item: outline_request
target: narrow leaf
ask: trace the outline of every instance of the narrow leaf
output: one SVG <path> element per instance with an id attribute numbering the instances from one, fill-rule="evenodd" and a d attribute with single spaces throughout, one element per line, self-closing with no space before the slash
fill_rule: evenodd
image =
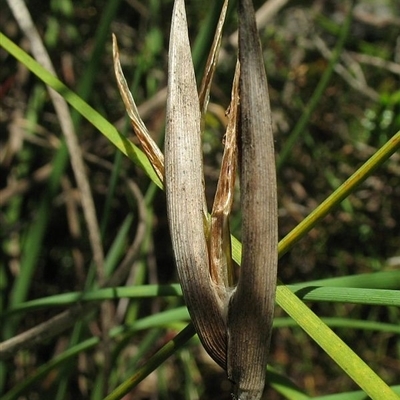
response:
<path id="1" fill-rule="evenodd" d="M 219 51 L 221 43 L 223 26 L 225 21 L 226 14 L 228 6 L 229 0 L 225 0 L 221 10 L 213 41 L 210 52 L 208 56 L 203 77 L 200 88 L 199 95 L 200 109 L 203 116 L 206 111 L 208 103 L 211 85 L 216 68 L 218 59 Z"/>
<path id="2" fill-rule="evenodd" d="M 126 82 L 119 59 L 119 53 L 116 36 L 113 33 L 112 37 L 113 41 L 113 53 L 114 69 L 118 87 L 133 128 L 135 133 L 138 138 L 145 153 L 152 165 L 160 181 L 163 182 L 164 174 L 164 157 L 161 151 L 150 135 L 145 125 L 140 116 L 135 102 Z"/>

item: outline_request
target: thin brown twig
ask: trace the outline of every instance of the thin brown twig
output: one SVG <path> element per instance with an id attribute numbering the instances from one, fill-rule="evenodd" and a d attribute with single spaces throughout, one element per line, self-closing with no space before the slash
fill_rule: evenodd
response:
<path id="1" fill-rule="evenodd" d="M 26 348 L 33 347 L 40 344 L 62 332 L 74 325 L 78 319 L 99 307 L 93 304 L 84 304 L 86 305 L 77 304 L 67 310 L 36 326 L 12 338 L 0 343 L 0 360 L 9 358 L 14 356 L 17 351 Z"/>
<path id="2" fill-rule="evenodd" d="M 336 63 L 334 68 L 337 73 L 351 86 L 358 91 L 372 100 L 377 101 L 380 95 L 367 84 L 360 68 L 355 68 L 355 63 L 353 59 L 353 69 L 349 64 L 349 60 L 347 60 L 347 65 L 345 66 L 340 63 Z M 313 42 L 317 48 L 325 58 L 329 60 L 332 56 L 332 51 L 328 47 L 324 41 L 318 36 L 313 37 Z M 342 61 L 344 61 L 344 57 L 342 56 Z M 354 74 L 357 70 L 358 74 Z M 350 73 L 352 70 L 353 74 Z"/>
<path id="3" fill-rule="evenodd" d="M 90 186 L 85 172 L 85 168 L 80 147 L 77 138 L 67 103 L 62 96 L 52 89 L 48 88 L 50 96 L 59 119 L 60 125 L 68 146 L 72 165 L 78 186 L 82 196 L 81 200 L 89 234 L 94 260 L 96 264 L 99 281 L 105 280 L 103 271 L 104 257 L 99 228 L 96 215 L 94 203 L 91 192 Z M 40 36 L 37 31 L 24 1 L 20 0 L 7 0 L 9 6 L 20 27 L 30 41 L 32 53 L 39 63 L 56 76 L 55 70 L 45 47 Z"/>
<path id="4" fill-rule="evenodd" d="M 384 69 L 390 72 L 395 74 L 400 75 L 400 64 L 398 63 L 385 60 L 379 57 L 353 52 L 348 52 L 350 56 L 354 58 L 357 62 L 373 66 Z"/>
<path id="5" fill-rule="evenodd" d="M 93 255 L 93 259 L 96 266 L 97 279 L 101 286 L 104 282 L 105 278 L 104 271 L 104 256 L 100 231 L 93 199 L 89 182 L 85 170 L 82 154 L 67 104 L 61 95 L 52 89 L 48 88 L 49 94 L 51 98 L 60 123 L 61 129 L 65 137 L 71 160 L 73 170 L 81 195 L 82 206 L 85 219 L 89 234 L 89 239 Z M 56 73 L 46 49 L 38 33 L 28 10 L 23 0 L 7 0 L 10 8 L 18 24 L 30 41 L 32 53 L 38 62 L 55 75 Z M 105 364 L 110 364 L 111 356 L 110 349 L 107 343 L 109 339 L 108 336 L 111 320 L 110 311 L 110 303 L 104 302 L 101 306 L 102 310 L 101 314 L 103 341 L 107 344 L 104 346 Z"/>
<path id="6" fill-rule="evenodd" d="M 1 207 L 8 203 L 11 199 L 14 196 L 22 194 L 29 190 L 34 184 L 43 182 L 50 176 L 52 169 L 52 164 L 47 164 L 37 169 L 32 175 L 28 178 L 21 179 L 17 181 L 11 181 L 4 189 L 0 190 L 0 207 Z"/>

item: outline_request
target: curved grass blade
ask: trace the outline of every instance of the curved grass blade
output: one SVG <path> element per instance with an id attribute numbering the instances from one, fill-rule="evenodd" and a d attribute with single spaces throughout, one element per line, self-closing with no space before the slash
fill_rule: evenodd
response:
<path id="1" fill-rule="evenodd" d="M 372 156 L 356 171 L 338 188 L 288 234 L 279 242 L 279 253 L 281 257 L 298 241 L 303 237 L 319 222 L 347 197 L 364 181 L 381 165 L 393 154 L 400 149 L 400 130 Z"/>
<path id="2" fill-rule="evenodd" d="M 216 68 L 218 59 L 219 51 L 221 43 L 223 26 L 224 24 L 229 1 L 230 0 L 225 0 L 223 4 L 218 22 L 214 36 L 213 42 L 207 60 L 203 77 L 200 87 L 199 94 L 199 99 L 201 114 L 204 115 L 206 111 L 208 103 L 211 85 Z"/>
<path id="3" fill-rule="evenodd" d="M 152 165 L 160 181 L 163 182 L 164 176 L 164 157 L 161 151 L 150 135 L 146 127 L 139 114 L 136 104 L 132 95 L 130 92 L 125 78 L 122 69 L 119 59 L 119 53 L 116 36 L 113 33 L 112 37 L 113 43 L 113 54 L 114 70 L 119 90 L 136 136 L 137 136 L 145 153 Z"/>
<path id="4" fill-rule="evenodd" d="M 24 65 L 42 81 L 63 96 L 66 101 L 104 135 L 111 143 L 143 170 L 158 187 L 163 188 L 162 183 L 156 174 L 151 164 L 143 152 L 123 135 L 119 133 L 111 123 L 102 116 L 80 97 L 39 64 L 23 50 L 0 32 L 0 46 L 3 48 Z"/>

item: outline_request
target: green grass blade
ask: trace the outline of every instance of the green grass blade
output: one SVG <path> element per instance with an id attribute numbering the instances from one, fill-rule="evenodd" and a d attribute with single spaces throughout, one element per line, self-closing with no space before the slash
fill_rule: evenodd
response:
<path id="1" fill-rule="evenodd" d="M 162 184 L 156 175 L 149 161 L 142 151 L 130 141 L 116 130 L 114 126 L 110 123 L 80 97 L 45 69 L 17 45 L 0 32 L 0 45 L 14 57 L 24 65 L 34 74 L 45 83 L 62 95 L 69 104 L 82 115 L 125 155 L 146 172 L 152 181 L 162 188 Z"/>
<path id="2" fill-rule="evenodd" d="M 302 302 L 297 300 L 294 294 L 285 286 L 278 286 L 277 299 L 279 296 L 279 304 L 305 331 L 351 378 L 373 399 L 398 400 L 398 397 L 380 377 L 348 346 Z"/>
<path id="3" fill-rule="evenodd" d="M 274 370 L 272 367 L 268 366 L 267 369 L 267 378 L 266 380 L 271 387 L 272 387 L 286 399 L 293 400 L 310 400 L 311 398 L 298 387 L 289 379 L 285 376 Z"/>
<path id="4" fill-rule="evenodd" d="M 355 330 L 382 332 L 393 334 L 400 334 L 400 326 L 396 324 L 385 323 L 373 321 L 353 319 L 354 318 L 326 317 L 322 317 L 321 320 L 327 325 L 331 328 L 341 328 Z M 274 318 L 274 328 L 291 327 L 299 327 L 296 321 L 289 317 Z"/>
<path id="5" fill-rule="evenodd" d="M 104 267 L 106 272 L 106 276 L 109 277 L 117 265 L 124 251 L 124 247 L 129 234 L 129 230 L 132 224 L 134 218 L 133 213 L 129 213 L 122 224 L 120 228 L 118 229 L 118 233 L 111 246 L 109 250 L 105 259 L 105 263 Z"/>
<path id="6" fill-rule="evenodd" d="M 343 200 L 350 194 L 368 177 L 392 155 L 400 148 L 400 130 L 372 156 L 349 178 L 311 213 L 286 236 L 279 242 L 279 253 L 280 257 L 286 253 L 292 246 L 304 236 L 319 222 Z M 233 255 L 238 254 L 236 249 Z"/>
<path id="7" fill-rule="evenodd" d="M 301 288 L 296 290 L 296 286 L 287 286 L 300 298 L 305 301 L 329 302 L 334 303 L 365 304 L 379 306 L 391 306 L 400 307 L 400 296 L 398 290 L 367 289 L 353 288 L 342 288 L 320 287 L 316 287 L 309 285 L 311 286 Z"/>
<path id="8" fill-rule="evenodd" d="M 313 400 L 366 400 L 365 393 L 361 391 L 356 391 L 352 392 L 345 392 L 331 395 L 314 397 Z M 400 385 L 395 385 L 397 386 L 392 386 L 391 389 L 400 396 Z M 383 400 L 386 398 L 382 397 L 381 399 Z"/>
<path id="9" fill-rule="evenodd" d="M 30 377 L 21 382 L 1 397 L 1 400 L 13 400 L 17 398 L 32 386 L 36 382 L 47 375 L 51 371 L 67 362 L 82 352 L 91 349 L 100 343 L 100 337 L 92 337 L 81 342 L 69 348 L 61 354 L 53 358 L 47 363 L 38 368 Z M 110 333 L 110 337 L 114 338 L 120 335 L 131 335 L 140 330 L 163 326 L 170 326 L 179 321 L 185 321 L 189 320 L 189 315 L 185 307 L 180 307 L 146 317 L 137 321 L 130 327 L 121 326 L 113 328 Z M 177 340 L 177 348 L 183 346 L 188 339 L 194 335 L 194 331 L 189 331 Z M 169 345 L 167 351 L 172 351 L 168 356 L 173 354 L 174 348 Z M 188 333 L 192 334 L 188 338 Z M 181 341 L 186 338 L 185 342 Z"/>
<path id="10" fill-rule="evenodd" d="M 49 213 L 51 202 L 60 181 L 63 170 L 61 160 L 63 151 L 60 151 L 53 161 L 53 168 L 49 180 L 46 191 L 40 202 L 39 208 L 36 215 L 36 219 L 30 225 L 23 244 L 21 266 L 21 274 L 15 281 L 10 298 L 10 307 L 16 306 L 21 302 L 25 300 L 32 281 L 32 277 L 35 271 L 36 264 L 41 250 L 41 242 L 46 230 L 49 219 L 50 213 Z M 12 336 L 18 323 L 18 319 L 14 319 L 4 324 L 3 329 L 3 334 L 6 339 Z M 61 149 L 67 151 L 64 145 Z"/>
<path id="11" fill-rule="evenodd" d="M 82 292 L 66 293 L 33 300 L 22 303 L 11 309 L 3 314 L 3 318 L 13 314 L 54 307 L 67 306 L 72 305 L 78 302 L 89 302 L 120 299 L 125 298 L 135 299 L 140 298 L 175 297 L 182 297 L 182 292 L 179 284 L 172 284 L 168 285 L 138 285 L 127 287 L 119 287 L 107 288 Z M 357 304 L 380 306 L 389 306 L 400 307 L 400 298 L 398 290 L 371 289 L 359 288 L 315 286 L 316 285 L 289 285 L 288 287 L 296 296 L 305 301 Z"/>
<path id="12" fill-rule="evenodd" d="M 338 277 L 323 279 L 301 283 L 294 285 L 297 287 L 320 286 L 339 287 L 364 288 L 379 289 L 400 289 L 400 270 L 395 270 L 391 271 L 385 271 L 373 273 L 359 274 L 355 275 Z"/>
<path id="13" fill-rule="evenodd" d="M 103 400 L 113 400 L 120 399 L 152 372 L 156 369 L 167 359 L 184 345 L 189 339 L 193 337 L 195 333 L 193 325 L 191 323 L 185 328 L 173 339 L 165 345 L 142 367 L 131 377 L 123 383 Z"/>

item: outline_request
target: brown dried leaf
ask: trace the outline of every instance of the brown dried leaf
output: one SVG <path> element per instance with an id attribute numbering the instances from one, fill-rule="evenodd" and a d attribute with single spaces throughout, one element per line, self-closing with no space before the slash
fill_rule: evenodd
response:
<path id="1" fill-rule="evenodd" d="M 232 287 L 234 283 L 233 272 L 233 263 L 231 255 L 231 242 L 229 224 L 229 219 L 233 203 L 237 162 L 237 133 L 239 102 L 239 82 L 240 68 L 239 63 L 237 63 L 233 85 L 231 100 L 228 112 L 228 123 L 225 138 L 225 148 L 221 164 L 221 168 L 212 211 L 210 223 L 209 253 L 211 277 L 219 288 L 219 296 L 226 301 L 227 289 Z"/>
<path id="2" fill-rule="evenodd" d="M 150 135 L 145 125 L 140 116 L 135 102 L 126 82 L 119 59 L 119 52 L 116 37 L 113 33 L 112 37 L 113 41 L 113 52 L 114 70 L 119 90 L 134 131 L 145 153 L 152 165 L 162 183 L 164 179 L 164 157 L 161 151 Z"/>
<path id="3" fill-rule="evenodd" d="M 213 41 L 207 60 L 203 77 L 200 87 L 199 96 L 200 108 L 202 115 L 204 115 L 208 106 L 209 96 L 211 85 L 215 71 L 216 70 L 219 52 L 222 36 L 222 32 L 228 6 L 229 0 L 225 0 L 223 5 L 221 11 Z"/>

